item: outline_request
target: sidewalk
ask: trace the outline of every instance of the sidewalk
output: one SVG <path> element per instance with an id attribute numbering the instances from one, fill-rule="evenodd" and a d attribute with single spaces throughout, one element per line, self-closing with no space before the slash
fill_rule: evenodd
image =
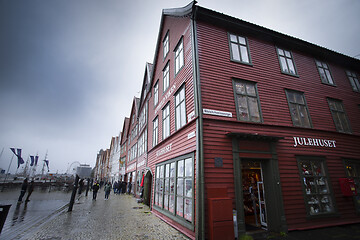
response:
<path id="1" fill-rule="evenodd" d="M 92 200 L 92 194 L 90 191 L 88 197 L 82 197 L 79 202 L 74 204 L 72 212 L 63 211 L 53 219 L 45 223 L 33 232 L 26 235 L 20 239 L 35 239 L 39 240 L 58 239 L 60 240 L 91 239 L 97 240 L 104 239 L 108 240 L 113 239 L 137 239 L 141 240 L 146 239 L 188 239 L 188 238 L 152 214 L 147 206 L 143 204 L 138 204 L 132 196 L 126 195 L 115 195 L 111 193 L 109 200 L 104 200 L 104 192 L 100 190 L 96 201 Z"/>

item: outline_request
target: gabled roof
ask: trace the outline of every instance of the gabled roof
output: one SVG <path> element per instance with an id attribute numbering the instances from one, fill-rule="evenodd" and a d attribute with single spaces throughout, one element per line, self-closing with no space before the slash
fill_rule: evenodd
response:
<path id="1" fill-rule="evenodd" d="M 135 113 L 135 119 L 136 121 L 138 117 L 138 113 L 139 107 L 140 99 L 136 97 L 134 97 L 133 102 L 131 109 L 130 115 L 130 122 L 129 124 L 133 123 L 131 121 L 133 121 L 132 116 L 133 118 L 133 113 Z M 131 127 L 129 127 L 128 132 L 130 128 Z"/>
<path id="2" fill-rule="evenodd" d="M 146 63 L 144 76 L 143 81 L 141 94 L 140 98 L 140 102 L 138 111 L 140 111 L 140 109 L 144 103 L 144 101 L 149 91 L 150 91 L 151 85 L 150 86 L 152 74 L 153 68 L 153 64 L 149 63 Z"/>
<path id="3" fill-rule="evenodd" d="M 123 145 L 127 139 L 127 138 L 128 134 L 127 136 L 129 125 L 129 121 L 131 120 L 127 117 L 125 117 L 123 125 L 123 128 L 121 134 L 121 145 Z"/>
<path id="4" fill-rule="evenodd" d="M 153 63 L 153 69 L 155 69 L 160 46 L 162 41 L 161 35 L 163 30 L 164 18 L 167 16 L 182 17 L 192 13 L 193 12 L 193 8 L 197 2 L 196 1 L 192 1 L 187 5 L 185 7 L 168 9 L 163 9 L 160 23 L 157 41 L 156 45 L 154 58 Z M 151 82 L 150 86 L 152 86 L 154 81 L 154 77 L 153 75 L 155 71 L 152 71 L 151 78 Z"/>

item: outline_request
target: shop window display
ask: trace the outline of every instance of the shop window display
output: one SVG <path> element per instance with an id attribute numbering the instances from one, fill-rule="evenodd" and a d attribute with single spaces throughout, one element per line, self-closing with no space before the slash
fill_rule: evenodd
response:
<path id="1" fill-rule="evenodd" d="M 193 221 L 193 161 L 192 157 L 183 158 L 182 157 L 169 161 L 168 161 L 163 164 L 156 166 L 154 206 L 160 210 L 169 213 L 176 218 L 182 219 L 191 224 Z"/>
<path id="2" fill-rule="evenodd" d="M 308 214 L 311 216 L 333 213 L 335 211 L 329 184 L 327 174 L 325 170 L 324 162 L 321 158 L 319 159 L 302 159 L 298 160 L 300 171 L 303 187 L 305 194 L 305 203 L 307 206 Z"/>

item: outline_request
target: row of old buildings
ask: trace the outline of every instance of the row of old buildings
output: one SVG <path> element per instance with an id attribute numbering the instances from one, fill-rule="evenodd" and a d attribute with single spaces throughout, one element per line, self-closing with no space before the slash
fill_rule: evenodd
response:
<path id="1" fill-rule="evenodd" d="M 360 85 L 359 81 L 360 61 L 356 59 L 290 36 L 202 7 L 193 2 L 183 8 L 163 9 L 153 63 L 145 64 L 141 96 L 133 100 L 129 115 L 123 122 L 123 127 L 119 136 L 112 138 L 110 149 L 100 152 L 97 157 L 97 178 L 120 179 L 132 185 L 131 192 L 137 198 L 142 197 L 156 215 L 191 238 L 202 239 L 232 239 L 239 234 L 266 231 L 289 231 L 355 223 L 360 223 L 360 183 Z"/>

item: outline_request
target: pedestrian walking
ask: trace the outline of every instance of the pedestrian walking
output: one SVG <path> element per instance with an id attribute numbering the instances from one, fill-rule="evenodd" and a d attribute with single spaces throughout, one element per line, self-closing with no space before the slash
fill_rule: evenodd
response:
<path id="1" fill-rule="evenodd" d="M 26 192 L 28 186 L 28 182 L 27 178 L 25 178 L 22 184 L 21 189 L 20 195 L 18 199 L 18 203 L 21 203 L 24 196 Z"/>
<path id="2" fill-rule="evenodd" d="M 117 186 L 118 182 L 116 180 L 113 184 L 113 189 L 115 195 L 117 190 Z"/>
<path id="3" fill-rule="evenodd" d="M 29 185 L 28 188 L 28 192 L 25 202 L 29 202 L 31 200 L 29 199 L 34 189 L 34 180 L 32 180 Z"/>
<path id="4" fill-rule="evenodd" d="M 84 186 L 84 179 L 82 179 L 79 181 L 79 185 L 78 194 L 81 194 Z"/>
<path id="5" fill-rule="evenodd" d="M 106 185 L 105 183 L 104 191 L 105 189 L 105 200 L 108 200 L 111 190 L 112 187 L 110 182 L 109 181 Z"/>
<path id="6" fill-rule="evenodd" d="M 99 182 L 98 184 L 95 180 L 95 182 L 93 186 L 92 185 L 93 195 L 93 200 L 96 200 L 97 195 L 98 191 L 100 188 Z"/>

